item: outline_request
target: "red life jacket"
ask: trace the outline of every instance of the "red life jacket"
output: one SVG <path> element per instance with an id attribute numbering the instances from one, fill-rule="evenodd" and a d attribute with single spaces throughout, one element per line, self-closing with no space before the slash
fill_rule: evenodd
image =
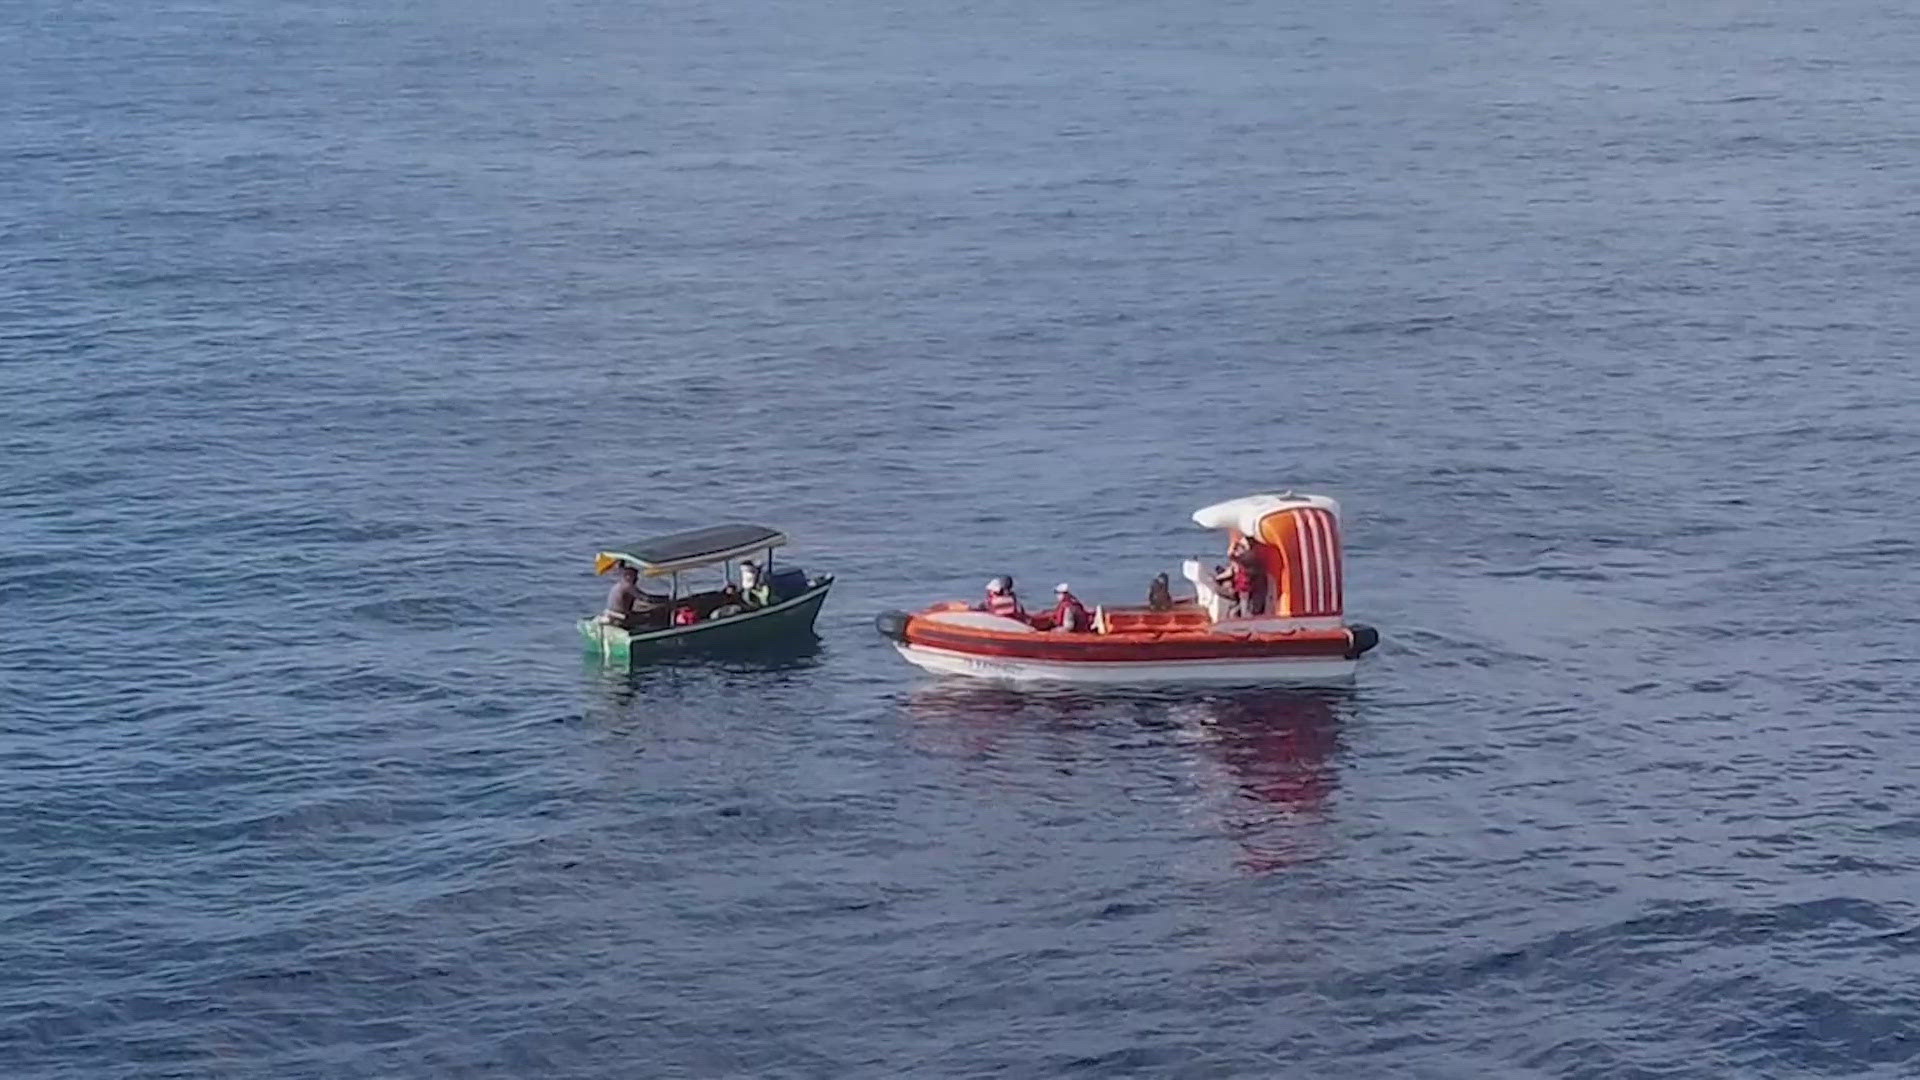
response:
<path id="1" fill-rule="evenodd" d="M 1265 615 L 1268 593 L 1266 569 L 1259 559 L 1258 548 L 1250 547 L 1232 557 L 1234 590 L 1242 605 L 1242 615 Z"/>
<path id="2" fill-rule="evenodd" d="M 1090 616 L 1083 604 L 1070 594 L 1064 594 L 1057 603 L 1052 615 L 1055 628 L 1073 631 L 1085 631 L 1090 629 L 1091 621 Z"/>
<path id="3" fill-rule="evenodd" d="M 672 619 L 673 625 L 689 625 L 698 621 L 697 613 L 694 608 L 688 605 L 682 605 L 673 612 Z"/>
<path id="4" fill-rule="evenodd" d="M 991 613 L 999 616 L 1020 619 L 1025 619 L 1025 612 L 1014 593 L 1010 592 L 990 594 L 987 599 L 987 610 Z"/>
<path id="5" fill-rule="evenodd" d="M 1233 586 L 1237 594 L 1244 597 L 1261 590 L 1264 585 L 1264 570 L 1254 549 L 1249 548 L 1231 557 Z"/>

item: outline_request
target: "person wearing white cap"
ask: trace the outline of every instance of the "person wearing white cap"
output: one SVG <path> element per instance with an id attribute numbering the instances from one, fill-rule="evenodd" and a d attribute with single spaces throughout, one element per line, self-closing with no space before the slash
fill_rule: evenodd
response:
<path id="1" fill-rule="evenodd" d="M 990 580 L 987 584 L 987 594 L 983 610 L 999 616 L 1026 621 L 1027 615 L 1014 590 L 1012 577 L 1001 576 Z"/>
<path id="2" fill-rule="evenodd" d="M 772 601 L 772 597 L 770 587 L 759 566 L 750 560 L 742 564 L 740 571 L 740 588 L 746 607 L 757 608 L 768 606 Z"/>
<path id="3" fill-rule="evenodd" d="M 1086 608 L 1073 594 L 1068 583 L 1062 582 L 1055 587 L 1056 603 L 1052 613 L 1053 629 L 1057 632 L 1085 632 L 1091 629 L 1091 618 Z"/>

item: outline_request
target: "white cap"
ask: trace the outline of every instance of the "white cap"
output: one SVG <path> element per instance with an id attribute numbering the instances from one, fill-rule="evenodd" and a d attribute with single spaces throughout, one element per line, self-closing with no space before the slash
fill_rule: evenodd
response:
<path id="1" fill-rule="evenodd" d="M 1054 591 L 1058 593 L 1067 593 L 1071 591 L 1069 586 L 1066 582 L 1062 582 L 1057 584 Z"/>

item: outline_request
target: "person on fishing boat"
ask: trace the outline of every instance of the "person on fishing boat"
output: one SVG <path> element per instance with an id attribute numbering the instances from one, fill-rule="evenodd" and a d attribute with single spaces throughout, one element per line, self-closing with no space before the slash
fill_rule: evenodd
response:
<path id="1" fill-rule="evenodd" d="M 1082 603 L 1072 593 L 1068 584 L 1063 582 L 1056 586 L 1056 603 L 1051 615 L 1052 627 L 1055 632 L 1089 632 L 1092 628 L 1091 616 Z"/>
<path id="2" fill-rule="evenodd" d="M 741 614 L 747 609 L 741 589 L 736 585 L 730 582 L 721 590 L 719 602 L 707 615 L 707 619 L 720 619 Z"/>
<path id="3" fill-rule="evenodd" d="M 633 565 L 623 563 L 608 595 L 605 608 L 599 621 L 630 630 L 635 624 L 636 609 L 644 610 L 650 606 L 651 597 L 641 591 L 638 585 L 638 569 Z"/>
<path id="4" fill-rule="evenodd" d="M 752 609 L 768 606 L 772 601 L 771 588 L 758 565 L 750 560 L 742 564 L 740 575 L 740 587 L 743 602 L 747 608 Z"/>
<path id="5" fill-rule="evenodd" d="M 1015 592 L 1013 580 L 1010 576 L 999 576 L 987 582 L 987 595 L 981 610 L 1003 617 L 1026 621 L 1028 617 Z"/>

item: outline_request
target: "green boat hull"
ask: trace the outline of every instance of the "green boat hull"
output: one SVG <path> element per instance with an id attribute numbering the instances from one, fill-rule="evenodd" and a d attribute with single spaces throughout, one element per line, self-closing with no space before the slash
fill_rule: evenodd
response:
<path id="1" fill-rule="evenodd" d="M 768 607 L 682 626 L 636 632 L 584 618 L 577 624 L 588 648 L 605 663 L 629 667 L 652 659 L 701 652 L 725 653 L 754 652 L 807 645 L 815 642 L 813 624 L 834 580 L 829 574 L 803 593 Z"/>

